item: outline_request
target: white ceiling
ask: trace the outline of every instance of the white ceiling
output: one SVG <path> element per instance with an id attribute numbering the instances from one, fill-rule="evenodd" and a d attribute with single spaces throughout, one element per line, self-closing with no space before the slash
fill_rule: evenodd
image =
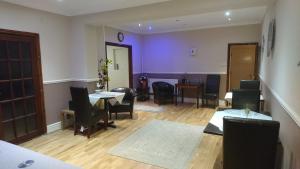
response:
<path id="1" fill-rule="evenodd" d="M 262 6 L 263 7 L 242 8 L 244 9 L 229 10 L 231 14 L 230 17 L 232 21 L 228 21 L 228 17 L 224 16 L 226 11 L 221 11 L 201 14 L 195 15 L 191 15 L 179 17 L 173 17 L 155 20 L 149 20 L 131 23 L 115 23 L 108 26 L 110 26 L 119 29 L 142 34 L 149 34 L 156 33 L 177 31 L 188 30 L 193 30 L 197 29 L 219 27 L 241 25 L 254 24 L 258 24 L 262 22 L 264 15 L 266 11 L 266 7 Z M 148 30 L 150 26 L 153 30 Z M 141 24 L 141 27 L 138 25 Z"/>
<path id="2" fill-rule="evenodd" d="M 41 10 L 59 14 L 67 16 L 73 16 L 93 13 L 121 9 L 140 6 L 145 5 L 162 2 L 169 1 L 171 0 L 2 0 L 4 1 L 15 4 L 27 7 Z"/>

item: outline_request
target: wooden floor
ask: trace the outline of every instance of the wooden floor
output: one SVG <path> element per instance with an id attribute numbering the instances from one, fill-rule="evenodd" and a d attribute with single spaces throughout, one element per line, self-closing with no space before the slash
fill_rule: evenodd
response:
<path id="1" fill-rule="evenodd" d="M 149 113 L 136 111 L 134 114 L 134 120 L 130 119 L 126 115 L 121 117 L 120 120 L 115 121 L 117 128 L 113 129 L 103 130 L 96 133 L 89 139 L 81 135 L 74 136 L 72 130 L 67 130 L 59 131 L 39 137 L 21 145 L 22 146 L 41 153 L 80 167 L 84 169 L 160 169 L 158 167 L 114 156 L 107 154 L 108 150 L 123 140 L 135 131 L 140 128 L 153 119 L 166 120 L 189 124 L 205 126 L 211 118 L 215 110 L 214 109 L 202 108 L 197 109 L 195 104 L 179 104 L 178 106 L 168 105 L 163 106 L 165 112 L 161 113 Z M 222 144 L 222 137 L 204 134 L 200 144 L 190 164 L 189 168 L 194 169 L 220 169 L 220 155 Z M 148 101 L 146 104 L 151 105 L 154 103 Z"/>

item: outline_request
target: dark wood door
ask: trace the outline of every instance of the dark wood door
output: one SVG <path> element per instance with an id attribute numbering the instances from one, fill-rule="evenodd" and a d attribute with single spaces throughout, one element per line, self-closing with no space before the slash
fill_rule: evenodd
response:
<path id="1" fill-rule="evenodd" d="M 20 143 L 39 135 L 43 134 L 46 130 L 45 125 L 43 94 L 40 57 L 39 46 L 39 39 L 38 34 L 12 31 L 4 30 L 0 30 L 0 139 L 14 143 Z"/>

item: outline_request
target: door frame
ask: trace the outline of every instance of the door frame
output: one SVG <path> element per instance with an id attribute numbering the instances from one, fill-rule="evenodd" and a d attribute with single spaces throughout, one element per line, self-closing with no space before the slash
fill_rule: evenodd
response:
<path id="1" fill-rule="evenodd" d="M 230 63 L 231 60 L 229 59 L 231 58 L 230 55 L 230 51 L 232 46 L 237 45 L 254 45 L 256 46 L 255 63 L 255 74 L 254 72 L 255 79 L 258 79 L 258 53 L 259 43 L 257 42 L 252 42 L 248 43 L 230 43 L 228 44 L 227 59 L 227 71 L 226 86 L 226 90 L 228 93 L 229 89 L 229 80 L 230 72 L 229 74 L 230 66 L 231 66 Z"/>
<path id="2" fill-rule="evenodd" d="M 107 58 L 107 46 L 123 47 L 128 49 L 128 58 L 129 74 L 129 87 L 132 88 L 133 88 L 133 75 L 132 60 L 132 46 L 130 45 L 125 44 L 121 44 L 110 42 L 105 42 L 105 48 L 106 60 Z M 107 84 L 107 90 L 109 86 L 109 81 Z"/>
<path id="3" fill-rule="evenodd" d="M 17 36 L 28 37 L 33 39 L 33 51 L 35 62 L 36 70 L 38 72 L 34 72 L 33 76 L 37 77 L 36 78 L 34 84 L 38 85 L 37 86 L 36 92 L 37 110 L 38 112 L 39 110 L 42 112 L 37 113 L 37 116 L 42 121 L 37 121 L 37 126 L 41 127 L 39 132 L 36 135 L 30 134 L 17 142 L 12 142 L 15 143 L 21 143 L 29 140 L 33 138 L 34 137 L 47 133 L 46 118 L 45 110 L 44 95 L 43 81 L 42 72 L 41 56 L 40 45 L 40 41 L 39 34 L 37 33 L 28 32 L 12 30 L 2 29 L 0 29 L 0 33 L 9 36 Z M 4 134 L 1 132 L 0 130 L 0 134 Z M 0 104 L 0 108 L 1 110 L 1 106 Z M 2 125 L 1 122 L 0 125 Z"/>

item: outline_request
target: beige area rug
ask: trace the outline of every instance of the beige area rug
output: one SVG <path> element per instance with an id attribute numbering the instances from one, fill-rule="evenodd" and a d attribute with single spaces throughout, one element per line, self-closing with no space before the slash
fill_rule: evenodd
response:
<path id="1" fill-rule="evenodd" d="M 138 103 L 134 105 L 134 110 L 137 111 L 150 112 L 155 113 L 159 113 L 164 111 L 164 108 L 162 106 L 154 105 L 149 105 Z"/>
<path id="2" fill-rule="evenodd" d="M 109 151 L 110 154 L 121 157 L 141 162 L 165 168 L 170 169 L 186 169 L 188 166 L 201 140 L 204 127 L 202 126 L 191 125 L 174 122 L 157 120 L 153 120 L 137 131 L 128 137 L 123 141 L 114 147 Z"/>

